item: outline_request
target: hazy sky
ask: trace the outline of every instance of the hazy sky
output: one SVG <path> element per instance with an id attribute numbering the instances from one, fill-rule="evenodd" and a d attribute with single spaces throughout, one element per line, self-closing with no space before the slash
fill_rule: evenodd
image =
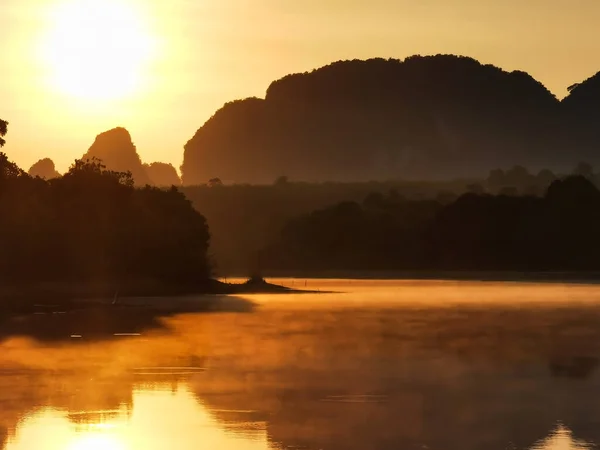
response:
<path id="1" fill-rule="evenodd" d="M 0 0 L 0 117 L 10 122 L 5 152 L 25 169 L 42 157 L 52 157 L 63 172 L 74 158 L 82 156 L 98 133 L 119 125 L 128 128 L 144 162 L 167 161 L 180 166 L 184 144 L 225 101 L 251 96 L 262 96 L 271 81 L 291 72 L 306 71 L 340 59 L 380 57 L 404 58 L 413 54 L 455 53 L 470 56 L 509 70 L 519 69 L 529 72 L 559 97 L 566 95 L 566 87 L 600 72 L 600 0 L 133 0 Z"/>

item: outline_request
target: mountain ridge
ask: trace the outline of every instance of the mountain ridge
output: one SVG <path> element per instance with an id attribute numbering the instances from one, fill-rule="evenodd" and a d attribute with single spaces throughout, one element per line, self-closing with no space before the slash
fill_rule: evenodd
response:
<path id="1" fill-rule="evenodd" d="M 308 72 L 287 75 L 270 83 L 263 98 L 252 97 L 227 103 L 200 127 L 184 147 L 183 184 L 201 184 L 216 176 L 227 182 L 269 183 L 282 174 L 302 181 L 355 181 L 404 177 L 434 178 L 480 174 L 496 167 L 520 164 L 534 167 L 573 165 L 578 152 L 583 157 L 596 156 L 588 150 L 590 137 L 573 139 L 578 133 L 568 117 L 581 106 L 572 97 L 581 94 L 589 81 L 580 83 L 564 100 L 559 100 L 542 83 L 523 71 L 508 72 L 489 64 L 482 64 L 472 58 L 452 55 L 416 56 L 402 60 L 381 58 L 339 61 Z M 581 149 L 574 152 L 565 150 L 574 141 Z"/>

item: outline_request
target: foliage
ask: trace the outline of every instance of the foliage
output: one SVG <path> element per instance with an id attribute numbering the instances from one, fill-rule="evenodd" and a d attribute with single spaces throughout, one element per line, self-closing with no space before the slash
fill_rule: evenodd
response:
<path id="1" fill-rule="evenodd" d="M 289 221 L 299 216 L 342 202 L 364 203 L 364 207 L 374 211 L 382 202 L 398 203 L 404 200 L 434 200 L 443 206 L 453 203 L 461 195 L 467 192 L 479 194 L 490 193 L 512 196 L 526 195 L 542 197 L 551 183 L 559 176 L 546 169 L 533 174 L 526 167 L 518 166 L 510 169 L 495 169 L 487 179 L 463 179 L 444 181 L 412 182 L 408 181 L 337 183 L 307 183 L 297 182 L 281 177 L 269 185 L 219 185 L 219 189 L 212 189 L 208 186 L 184 187 L 183 192 L 206 217 L 212 231 L 211 252 L 215 257 L 219 273 L 223 275 L 244 274 L 257 266 L 257 259 L 261 249 L 271 244 Z M 599 181 L 595 175 L 591 178 L 595 183 Z"/>
<path id="2" fill-rule="evenodd" d="M 0 183 L 4 181 L 5 182 L 16 179 L 23 176 L 26 173 L 21 169 L 14 163 L 8 160 L 8 158 L 5 153 L 0 152 Z"/>
<path id="3" fill-rule="evenodd" d="M 4 121 L 5 120 L 0 119 L 0 147 L 2 147 L 5 145 L 5 141 L 3 138 L 7 133 L 8 122 Z"/>
<path id="4" fill-rule="evenodd" d="M 3 241 L 0 256 L 0 282 L 5 284 L 18 283 L 34 284 L 63 283 L 102 284 L 116 289 L 144 282 L 151 282 L 166 286 L 188 287 L 199 286 L 206 282 L 210 275 L 207 251 L 209 236 L 205 219 L 177 189 L 164 190 L 148 187 L 135 190 L 131 173 L 110 171 L 98 160 L 76 161 L 64 176 L 47 181 L 39 177 L 33 178 L 9 161 L 4 154 L 0 153 L 0 210 L 0 235 Z"/>
<path id="5" fill-rule="evenodd" d="M 494 193 L 502 193 L 515 195 L 519 193 L 529 195 L 542 195 L 551 183 L 559 177 L 547 169 L 541 170 L 537 175 L 533 174 L 526 168 L 522 166 L 517 165 L 507 170 L 497 169 L 491 171 L 486 181 L 487 187 L 487 192 Z"/>
<path id="6" fill-rule="evenodd" d="M 208 181 L 207 185 L 210 187 L 223 186 L 223 183 L 221 179 L 217 177 L 216 178 L 212 178 Z"/>
<path id="7" fill-rule="evenodd" d="M 182 191 L 206 217 L 211 229 L 211 253 L 215 256 L 218 273 L 222 275 L 245 275 L 257 266 L 256 259 L 260 250 L 280 234 L 286 222 L 300 215 L 343 201 L 361 202 L 368 194 L 374 192 L 391 196 L 397 200 L 423 198 L 433 199 L 439 197 L 446 203 L 465 191 L 468 180 L 454 180 L 441 182 L 379 182 L 357 183 L 301 183 L 290 181 L 265 185 L 226 185 L 183 187 Z"/>
<path id="8" fill-rule="evenodd" d="M 600 192 L 589 179 L 580 175 L 574 175 L 553 182 L 544 197 L 497 195 L 467 193 L 445 206 L 435 201 L 413 200 L 397 201 L 388 196 L 370 195 L 364 203 L 346 202 L 303 215 L 288 222 L 279 239 L 264 249 L 261 255 L 262 270 L 375 270 L 379 269 L 428 270 L 514 270 L 522 271 L 553 270 L 600 270 Z"/>

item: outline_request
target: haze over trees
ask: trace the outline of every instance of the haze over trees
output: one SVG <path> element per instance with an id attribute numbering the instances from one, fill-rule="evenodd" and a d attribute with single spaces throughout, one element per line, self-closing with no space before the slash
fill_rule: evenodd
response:
<path id="1" fill-rule="evenodd" d="M 389 197 L 399 202 L 428 200 L 436 202 L 443 206 L 451 204 L 461 195 L 467 193 L 543 197 L 552 182 L 571 174 L 587 173 L 586 177 L 600 186 L 600 176 L 593 172 L 593 167 L 587 163 L 580 163 L 573 168 L 569 168 L 563 173 L 555 173 L 545 168 L 536 172 L 522 166 L 516 166 L 492 170 L 486 178 L 483 173 L 477 178 L 460 179 L 440 181 L 421 181 L 337 182 L 311 183 L 293 181 L 284 176 L 277 177 L 270 185 L 223 184 L 215 181 L 202 186 L 183 186 L 182 191 L 205 216 L 211 229 L 211 252 L 214 256 L 218 272 L 222 275 L 246 275 L 250 267 L 256 265 L 257 256 L 261 249 L 270 244 L 279 236 L 286 223 L 299 216 L 343 202 L 354 202 L 362 205 L 366 198 L 370 202 L 376 201 L 378 196 Z"/>
<path id="2" fill-rule="evenodd" d="M 344 201 L 361 201 L 372 192 L 386 193 L 393 192 L 396 196 L 409 199 L 427 198 L 436 199 L 439 195 L 443 204 L 454 200 L 458 195 L 465 192 L 468 181 L 462 180 L 437 182 L 382 182 L 360 183 L 301 183 L 292 181 L 275 183 L 268 185 L 223 185 L 215 182 L 202 186 L 183 186 L 182 191 L 193 204 L 206 218 L 211 230 L 211 247 L 210 252 L 215 258 L 217 272 L 221 275 L 247 275 L 251 267 L 255 265 L 257 253 L 279 235 L 284 225 L 293 218 Z"/>
<path id="3" fill-rule="evenodd" d="M 414 179 L 448 178 L 479 175 L 495 167 L 525 166 L 536 172 L 545 167 L 556 170 L 572 165 L 581 160 L 598 163 L 597 150 L 600 146 L 600 133 L 594 124 L 597 118 L 600 74 L 572 88 L 569 96 L 561 102 L 540 83 L 524 72 L 507 72 L 490 65 L 484 65 L 471 58 L 447 55 L 425 57 L 413 56 L 403 61 L 383 59 L 340 61 L 307 73 L 289 75 L 272 83 L 268 88 L 264 99 L 251 98 L 229 102 L 201 127 L 186 145 L 182 172 L 184 185 L 202 184 L 217 176 L 226 183 L 269 183 L 282 174 L 301 181 L 351 181 L 407 178 Z"/>
<path id="4" fill-rule="evenodd" d="M 600 191 L 590 180 L 580 174 L 553 181 L 543 197 L 478 194 L 466 193 L 447 206 L 432 200 L 405 200 L 391 195 L 371 194 L 362 203 L 344 202 L 303 215 L 288 222 L 277 240 L 260 254 L 259 261 L 264 270 L 275 272 L 282 269 L 312 273 L 327 270 L 433 270 L 500 271 L 565 271 L 600 270 Z"/>

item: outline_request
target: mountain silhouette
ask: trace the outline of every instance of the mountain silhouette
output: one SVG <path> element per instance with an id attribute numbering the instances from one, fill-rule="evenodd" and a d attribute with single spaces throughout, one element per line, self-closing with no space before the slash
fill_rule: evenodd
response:
<path id="1" fill-rule="evenodd" d="M 593 115 L 600 116 L 600 111 L 599 107 L 600 101 L 600 72 L 580 83 L 577 83 L 569 87 L 569 95 L 563 99 L 562 103 L 574 113 L 582 117 Z"/>
<path id="2" fill-rule="evenodd" d="M 577 97 L 588 97 L 591 81 L 578 86 L 563 104 L 539 82 L 522 71 L 507 72 L 491 65 L 484 65 L 471 58 L 448 55 L 414 56 L 403 61 L 381 59 L 341 61 L 307 73 L 289 75 L 270 84 L 264 99 L 250 98 L 227 103 L 206 122 L 186 145 L 182 169 L 184 185 L 203 184 L 215 176 L 226 182 L 270 183 L 280 176 L 307 181 L 337 180 L 342 181 L 406 178 L 439 178 L 479 175 L 493 168 L 520 164 L 531 168 L 571 166 L 581 158 L 574 149 L 565 150 L 570 140 L 565 118 L 567 104 L 583 103 Z"/>
<path id="3" fill-rule="evenodd" d="M 567 118 L 567 124 L 572 146 L 578 149 L 582 157 L 581 159 L 598 162 L 598 149 L 600 149 L 600 129 L 598 126 L 600 119 L 600 72 L 592 77 L 580 83 L 575 84 L 569 87 L 569 95 L 562 102 Z"/>
<path id="4" fill-rule="evenodd" d="M 136 185 L 141 185 L 152 184 L 150 179 L 144 167 L 129 133 L 125 128 L 119 127 L 102 133 L 97 136 L 94 142 L 85 155 L 83 155 L 82 160 L 90 160 L 94 158 L 100 159 L 105 166 L 110 170 L 122 172 L 130 171 Z"/>
<path id="5" fill-rule="evenodd" d="M 143 166 L 153 185 L 162 187 L 179 186 L 181 185 L 181 180 L 175 168 L 170 164 L 158 162 L 155 162 L 150 164 L 144 164 Z"/>
<path id="6" fill-rule="evenodd" d="M 29 175 L 33 177 L 39 177 L 47 180 L 60 177 L 62 175 L 57 171 L 56 171 L 54 162 L 49 158 L 44 158 L 32 165 L 28 172 Z"/>

